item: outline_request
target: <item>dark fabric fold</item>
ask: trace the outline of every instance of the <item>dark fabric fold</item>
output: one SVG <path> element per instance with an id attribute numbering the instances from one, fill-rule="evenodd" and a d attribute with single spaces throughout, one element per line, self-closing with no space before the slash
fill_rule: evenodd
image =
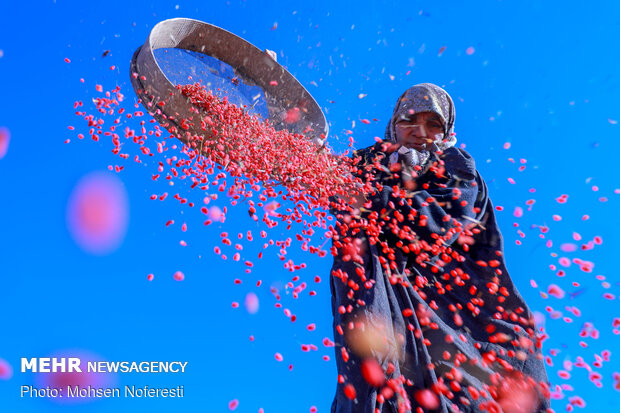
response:
<path id="1" fill-rule="evenodd" d="M 337 222 L 332 243 L 332 251 L 335 255 L 330 278 L 337 369 L 344 382 L 338 383 L 331 411 L 337 413 L 414 412 L 418 406 L 415 397 L 417 391 L 431 388 L 440 394 L 439 412 L 480 412 L 480 404 L 493 400 L 488 390 L 493 388 L 494 380 L 519 371 L 540 385 L 540 402 L 536 412 L 542 412 L 550 406 L 545 389 L 547 378 L 531 312 L 508 275 L 503 252 L 503 240 L 497 224 L 485 182 L 476 169 L 474 160 L 465 150 L 452 147 L 433 154 L 428 163 L 413 174 L 413 182 L 404 182 L 401 171 L 390 171 L 387 145 L 379 143 L 353 154 L 360 159 L 357 177 L 371 180 L 376 186 L 358 217 L 333 209 Z M 380 404 L 378 397 L 382 389 L 368 384 L 361 374 L 361 365 L 364 358 L 355 352 L 345 338 L 347 330 L 355 320 L 365 320 L 366 327 L 383 326 L 382 333 L 393 351 L 372 355 L 385 371 L 393 364 L 388 379 L 400 379 L 410 405 L 399 401 L 398 393 Z M 356 399 L 350 400 L 343 390 L 348 383 L 356 389 Z M 348 362 L 343 359 L 343 347 L 348 355 Z M 463 378 L 453 381 L 454 373 Z"/>

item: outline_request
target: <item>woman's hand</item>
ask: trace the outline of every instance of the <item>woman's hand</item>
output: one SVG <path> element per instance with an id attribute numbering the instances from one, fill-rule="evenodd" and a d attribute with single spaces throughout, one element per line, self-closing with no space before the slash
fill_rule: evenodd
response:
<path id="1" fill-rule="evenodd" d="M 269 49 L 265 49 L 264 51 L 275 61 L 277 62 L 277 54 L 276 52 Z"/>

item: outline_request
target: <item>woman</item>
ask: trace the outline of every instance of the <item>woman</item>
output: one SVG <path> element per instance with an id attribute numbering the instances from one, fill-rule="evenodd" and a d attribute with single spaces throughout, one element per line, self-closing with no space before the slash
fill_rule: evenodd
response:
<path id="1" fill-rule="evenodd" d="M 549 406 L 547 380 L 532 315 L 507 274 L 503 253 L 503 243 L 485 183 L 476 169 L 473 158 L 464 150 L 455 148 L 453 100 L 443 89 L 433 84 L 423 83 L 410 88 L 399 98 L 385 132 L 385 141 L 356 152 L 357 176 L 365 182 L 366 196 L 348 205 L 341 203 L 331 211 L 338 217 L 333 233 L 334 262 L 330 279 L 338 377 L 337 392 L 331 408 L 332 413 L 357 412 L 363 413 L 432 411 L 453 412 L 503 411 L 528 413 L 545 411 Z"/>

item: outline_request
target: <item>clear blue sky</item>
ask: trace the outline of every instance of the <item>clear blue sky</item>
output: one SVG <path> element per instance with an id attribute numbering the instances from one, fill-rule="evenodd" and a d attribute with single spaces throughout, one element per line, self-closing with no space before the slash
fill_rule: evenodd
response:
<path id="1" fill-rule="evenodd" d="M 227 411 L 230 400 L 239 400 L 238 412 L 309 412 L 311 406 L 328 413 L 337 383 L 333 349 L 324 347 L 321 340 L 332 335 L 328 273 L 331 262 L 291 248 L 289 255 L 297 262 L 306 261 L 309 268 L 291 275 L 271 252 L 248 274 L 241 263 L 220 260 L 213 252 L 221 231 L 237 232 L 256 227 L 243 208 L 231 212 L 225 224 L 202 227 L 203 215 L 171 199 L 151 202 L 150 195 L 166 192 L 195 196 L 187 187 L 151 181 L 157 163 L 136 164 L 113 156 L 110 141 L 79 141 L 75 135 L 88 130 L 74 114 L 73 101 L 82 100 L 88 106 L 98 83 L 109 89 L 119 85 L 129 101 L 135 98 L 128 78 L 130 57 L 158 21 L 174 17 L 188 17 L 219 25 L 260 47 L 277 51 L 281 63 L 304 84 L 327 114 L 332 146 L 343 149 L 347 141 L 344 131 L 353 128 L 358 148 L 373 144 L 373 137 L 382 135 L 396 99 L 410 85 L 427 81 L 443 86 L 456 100 L 456 131 L 487 181 L 494 204 L 505 207 L 497 216 L 505 238 L 507 262 L 512 278 L 532 309 L 546 315 L 545 354 L 557 350 L 548 372 L 553 384 L 566 385 L 563 399 L 552 402 L 556 411 L 564 411 L 570 396 L 579 395 L 587 401 L 586 412 L 616 411 L 618 396 L 612 374 L 620 369 L 616 353 L 619 337 L 612 332 L 612 319 L 618 316 L 618 210 L 616 145 L 618 140 L 620 64 L 617 41 L 620 36 L 620 6 L 615 2 L 506 1 L 458 2 L 322 2 L 194 1 L 111 2 L 45 1 L 0 6 L 0 125 L 12 134 L 7 154 L 0 161 L 0 357 L 16 368 L 11 380 L 0 380 L 0 410 L 4 412 L 72 411 L 77 412 L 172 411 L 195 412 Z M 181 376 L 118 375 L 118 384 L 185 385 L 184 400 L 102 400 L 78 406 L 57 405 L 44 400 L 19 399 L 19 385 L 36 383 L 36 376 L 17 372 L 19 359 L 80 350 L 94 353 L 108 360 L 189 360 L 188 372 Z M 69 197 L 80 178 L 94 171 L 106 171 L 109 164 L 126 166 L 119 175 L 129 197 L 129 227 L 121 247 L 99 257 L 83 251 L 71 238 L 65 217 Z M 568 381 L 557 377 L 564 363 L 581 358 L 602 375 L 603 388 L 596 388 L 583 368 L 574 368 Z M 551 268 L 561 256 L 594 262 L 593 273 L 584 273 L 573 263 L 560 278 Z M 590 251 L 563 252 L 562 243 L 583 244 L 599 235 L 604 242 Z M 284 287 L 296 274 L 310 286 L 297 300 Z M 258 313 L 249 315 L 242 305 L 247 292 L 255 292 L 261 304 Z M 283 305 L 298 316 L 293 324 L 276 305 L 271 287 L 279 288 Z M 585 322 L 593 323 L 601 338 L 582 338 L 578 335 Z M 539 295 L 554 283 L 568 293 L 561 299 Z M 598 368 L 592 364 L 605 348 L 612 350 L 611 361 Z M 263 245 L 259 241 L 244 249 L 244 256 L 255 257 Z M 319 351 L 301 352 L 301 344 L 315 344 Z M 175 283 L 172 273 L 183 270 L 186 280 Z M 563 313 L 559 319 L 551 319 L 546 306 Z M 522 218 L 512 216 L 516 206 L 525 209 Z M 573 316 L 566 307 L 579 307 L 581 316 Z M 555 201 L 562 194 L 569 195 L 566 204 Z M 359 122 L 364 118 L 379 120 L 368 125 Z M 273 358 L 276 351 L 284 356 L 282 363 Z M 188 232 L 181 232 L 180 222 L 188 223 Z M 550 228 L 541 239 L 540 225 Z M 536 199 L 530 212 L 525 201 Z M 305 329 L 316 322 L 316 331 Z"/>

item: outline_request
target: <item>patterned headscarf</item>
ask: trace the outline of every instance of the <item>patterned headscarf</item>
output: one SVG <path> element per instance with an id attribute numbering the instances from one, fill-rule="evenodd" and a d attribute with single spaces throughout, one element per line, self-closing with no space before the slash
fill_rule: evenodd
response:
<path id="1" fill-rule="evenodd" d="M 435 113 L 442 119 L 444 126 L 444 137 L 443 141 L 437 144 L 438 149 L 444 150 L 452 146 L 456 143 L 456 138 L 454 134 L 455 110 L 453 101 L 449 94 L 439 86 L 429 83 L 422 83 L 411 87 L 401 95 L 396 104 L 391 118 L 387 126 L 385 134 L 385 140 L 393 142 L 396 142 L 395 123 L 400 119 L 410 118 L 412 114 L 423 112 L 431 112 Z"/>

